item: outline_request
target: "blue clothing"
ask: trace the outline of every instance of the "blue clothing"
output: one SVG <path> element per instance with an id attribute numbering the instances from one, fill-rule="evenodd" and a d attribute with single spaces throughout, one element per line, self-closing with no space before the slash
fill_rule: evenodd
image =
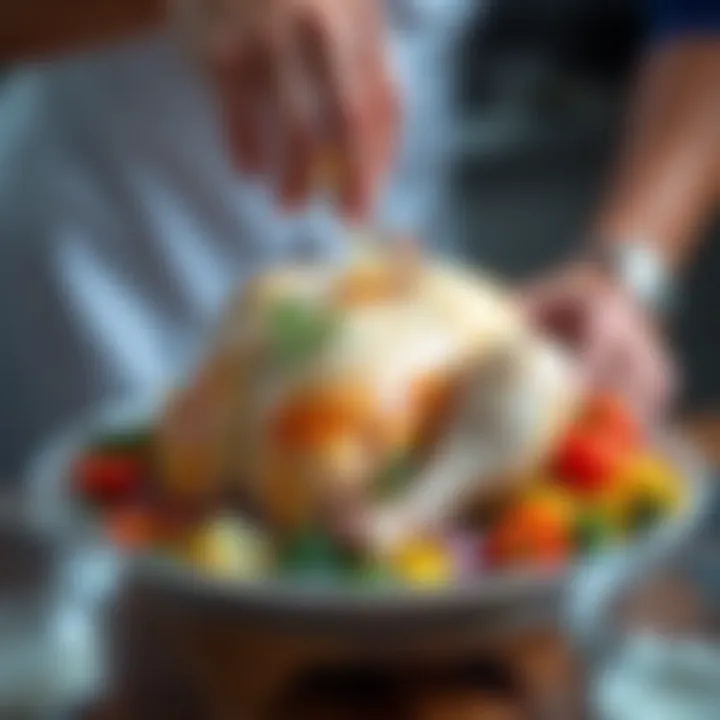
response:
<path id="1" fill-rule="evenodd" d="M 650 26 L 653 35 L 662 39 L 679 37 L 685 35 L 713 34 L 720 33 L 720 0 L 646 0 L 650 14 Z"/>

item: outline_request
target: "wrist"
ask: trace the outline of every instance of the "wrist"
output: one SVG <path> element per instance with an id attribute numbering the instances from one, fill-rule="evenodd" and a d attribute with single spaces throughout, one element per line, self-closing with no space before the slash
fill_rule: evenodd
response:
<path id="1" fill-rule="evenodd" d="M 652 244 L 641 241 L 609 242 L 598 241 L 592 244 L 585 254 L 585 261 L 598 272 L 617 284 L 641 306 L 648 312 L 656 316 L 665 317 L 673 311 L 676 299 L 676 290 L 673 274 L 661 253 Z"/>

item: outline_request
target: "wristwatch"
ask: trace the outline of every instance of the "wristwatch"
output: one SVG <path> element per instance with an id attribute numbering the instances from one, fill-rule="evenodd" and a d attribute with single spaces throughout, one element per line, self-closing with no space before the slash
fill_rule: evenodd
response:
<path id="1" fill-rule="evenodd" d="M 592 259 L 597 262 L 631 294 L 648 312 L 661 317 L 666 317 L 674 310 L 676 295 L 674 279 L 665 261 L 651 243 L 636 241 L 634 242 L 598 243 L 593 246 Z"/>

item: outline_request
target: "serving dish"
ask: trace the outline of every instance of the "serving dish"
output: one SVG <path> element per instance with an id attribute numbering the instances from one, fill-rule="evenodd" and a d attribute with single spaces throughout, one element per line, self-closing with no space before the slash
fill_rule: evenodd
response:
<path id="1" fill-rule="evenodd" d="M 73 426 L 49 440 L 29 466 L 27 476 L 33 524 L 66 550 L 96 548 L 114 567 L 115 583 L 131 583 L 158 597 L 200 612 L 211 612 L 300 627 L 309 632 L 366 634 L 374 628 L 381 633 L 406 628 L 415 635 L 451 628 L 481 627 L 489 633 L 526 624 L 555 622 L 569 605 L 576 627 L 591 628 L 593 609 L 620 583 L 628 581 L 647 564 L 668 555 L 690 538 L 700 523 L 709 495 L 708 472 L 700 457 L 679 438 L 668 434 L 657 439 L 681 472 L 688 500 L 680 514 L 668 519 L 633 544 L 607 550 L 593 557 L 555 569 L 509 570 L 465 583 L 420 591 L 402 587 L 378 588 L 366 592 L 354 586 L 297 585 L 285 579 L 244 582 L 199 574 L 188 567 L 145 554 L 125 557 L 113 551 L 93 520 L 78 505 L 71 492 L 69 481 L 73 459 L 98 429 L 104 430 L 150 423 L 161 406 L 165 393 L 150 393 L 142 397 L 110 402 L 91 412 Z"/>

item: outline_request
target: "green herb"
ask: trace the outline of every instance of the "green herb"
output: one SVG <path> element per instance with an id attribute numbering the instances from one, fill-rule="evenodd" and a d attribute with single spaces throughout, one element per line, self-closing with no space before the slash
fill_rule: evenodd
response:
<path id="1" fill-rule="evenodd" d="M 371 590 L 377 589 L 378 590 L 395 587 L 397 585 L 397 581 L 386 565 L 375 561 L 365 561 L 357 570 L 353 575 L 353 579 L 360 588 Z"/>
<path id="2" fill-rule="evenodd" d="M 316 356 L 328 343 L 338 326 L 338 318 L 335 314 L 308 302 L 297 299 L 288 298 L 277 302 L 270 312 L 269 320 L 270 336 L 274 355 L 281 363 L 291 365 L 304 364 Z"/>
<path id="3" fill-rule="evenodd" d="M 415 473 L 415 466 L 412 458 L 407 452 L 403 452 L 391 457 L 380 471 L 374 485 L 379 496 L 383 498 L 387 498 L 395 496 L 408 486 Z"/>
<path id="4" fill-rule="evenodd" d="M 580 515 L 576 522 L 574 533 L 575 546 L 584 554 L 591 554 L 597 551 L 607 543 L 610 533 L 610 529 L 607 522 L 599 513 L 585 512 Z"/>
<path id="5" fill-rule="evenodd" d="M 284 544 L 278 555 L 278 568 L 285 574 L 297 577 L 320 580 L 330 580 L 340 577 L 346 577 L 352 568 L 352 560 L 350 555 L 337 545 L 329 535 L 318 529 L 312 528 L 299 533 Z"/>
<path id="6" fill-rule="evenodd" d="M 146 451 L 151 447 L 153 440 L 153 432 L 151 427 L 140 427 L 138 428 L 128 428 L 100 433 L 91 439 L 88 446 L 91 451 L 102 453 L 133 453 Z"/>

